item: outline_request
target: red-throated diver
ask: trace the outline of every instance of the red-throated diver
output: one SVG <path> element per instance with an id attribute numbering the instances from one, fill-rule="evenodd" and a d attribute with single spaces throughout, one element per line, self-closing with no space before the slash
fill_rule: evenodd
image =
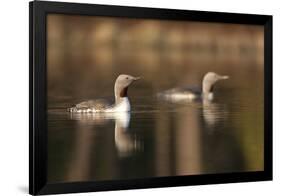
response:
<path id="1" fill-rule="evenodd" d="M 117 77 L 117 78 L 115 82 L 114 90 L 115 96 L 115 104 L 111 105 L 104 100 L 99 99 L 97 100 L 90 100 L 82 102 L 77 104 L 73 107 L 69 108 L 69 111 L 73 113 L 87 113 L 108 112 L 127 112 L 131 110 L 131 108 L 127 93 L 128 89 L 129 86 L 135 81 L 141 78 L 139 77 L 135 77 L 128 75 L 122 74 Z"/>
<path id="2" fill-rule="evenodd" d="M 188 88 L 176 88 L 170 89 L 158 94 L 158 97 L 172 102 L 192 101 L 197 99 L 201 99 L 204 101 L 212 101 L 214 97 L 214 91 L 213 93 L 215 83 L 221 80 L 224 80 L 229 78 L 229 76 L 224 75 L 220 75 L 213 72 L 208 72 L 204 77 L 202 83 L 202 91 L 195 91 Z"/>

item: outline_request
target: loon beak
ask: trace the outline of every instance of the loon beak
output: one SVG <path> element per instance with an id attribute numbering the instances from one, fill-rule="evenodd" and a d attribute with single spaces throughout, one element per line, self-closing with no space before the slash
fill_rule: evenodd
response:
<path id="1" fill-rule="evenodd" d="M 142 78 L 140 77 L 135 77 L 134 76 L 133 81 L 136 81 Z"/>
<path id="2" fill-rule="evenodd" d="M 229 76 L 225 75 L 226 76 L 220 76 L 221 81 L 222 80 L 229 79 Z"/>

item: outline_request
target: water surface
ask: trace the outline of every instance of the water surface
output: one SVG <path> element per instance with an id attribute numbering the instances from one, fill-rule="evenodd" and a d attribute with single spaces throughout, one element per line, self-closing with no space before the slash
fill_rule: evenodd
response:
<path id="1" fill-rule="evenodd" d="M 112 180 L 167 176 L 243 172 L 244 171 L 261 171 L 264 167 L 264 125 L 263 84 L 264 80 L 263 41 L 264 35 L 263 26 L 251 25 L 175 21 L 134 19 L 54 14 L 47 14 L 47 73 L 48 83 L 47 87 L 48 101 L 48 182 L 68 182 Z M 66 110 L 74 104 L 88 99 L 107 98 L 114 97 L 113 88 L 116 77 L 120 74 L 129 74 L 143 78 L 130 86 L 128 94 L 133 109 L 130 113 L 99 115 L 71 115 Z M 184 86 L 200 88 L 203 76 L 211 70 L 222 75 L 229 75 L 230 79 L 218 83 L 215 87 L 215 100 L 210 104 L 195 103 L 168 103 L 155 98 L 156 93 L 170 88 Z"/>
<path id="2" fill-rule="evenodd" d="M 71 104 L 66 102 L 53 104 L 57 106 L 48 110 L 49 169 L 49 181 L 78 181 L 124 179 L 131 179 L 147 177 L 181 175 L 251 171 L 263 170 L 263 125 L 262 120 L 263 101 L 261 97 L 254 97 L 248 89 L 239 89 L 246 94 L 240 98 L 233 97 L 230 93 L 221 89 L 218 101 L 205 105 L 201 103 L 189 103 L 173 104 L 160 101 L 153 97 L 145 97 L 131 98 L 132 106 L 132 113 L 127 113 L 98 115 L 92 114 L 70 114 L 66 112 L 65 106 Z"/>

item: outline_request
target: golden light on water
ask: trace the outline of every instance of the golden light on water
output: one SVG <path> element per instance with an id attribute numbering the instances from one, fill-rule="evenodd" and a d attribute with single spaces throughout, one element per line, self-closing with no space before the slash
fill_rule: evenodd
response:
<path id="1" fill-rule="evenodd" d="M 180 175 L 263 170 L 263 112 L 263 102 L 264 32 L 262 26 L 252 25 L 155 20 L 49 14 L 47 18 L 47 57 L 48 79 L 48 114 L 49 170 L 48 178 L 49 182 L 62 181 L 80 181 L 140 178 L 158 176 Z M 128 89 L 133 112 L 130 114 L 129 126 L 119 131 L 118 124 L 116 118 L 72 118 L 65 112 L 66 108 L 82 100 L 113 96 L 113 88 L 116 77 L 122 73 L 141 76 L 141 80 Z M 218 84 L 215 89 L 216 101 L 209 106 L 199 103 L 186 105 L 162 103 L 154 99 L 157 92 L 179 86 L 201 87 L 203 74 L 212 71 L 231 76 L 228 80 Z"/>

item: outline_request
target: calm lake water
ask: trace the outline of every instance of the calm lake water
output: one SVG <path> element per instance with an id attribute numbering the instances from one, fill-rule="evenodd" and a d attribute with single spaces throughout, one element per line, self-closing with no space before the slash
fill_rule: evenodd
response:
<path id="1" fill-rule="evenodd" d="M 263 26 L 231 24 L 175 21 L 133 19 L 53 14 L 48 14 L 47 25 L 48 129 L 48 182 L 64 182 L 114 180 L 166 176 L 240 172 L 247 171 L 259 171 L 264 169 L 264 142 L 264 114 L 263 41 L 264 37 Z M 128 74 L 142 77 L 142 79 L 131 85 L 128 92 L 131 103 L 132 111 L 128 113 L 101 115 L 71 115 L 66 109 L 75 104 L 88 99 L 107 98 L 114 97 L 113 88 L 116 77 L 120 74 Z M 222 75 L 229 75 L 230 79 L 215 84 L 215 98 L 212 103 L 204 104 L 200 102 L 173 104 L 156 99 L 156 93 L 175 87 L 184 86 L 200 88 L 203 76 L 210 70 Z"/>
<path id="2" fill-rule="evenodd" d="M 160 176 L 183 175 L 232 172 L 251 171 L 263 170 L 263 98 L 260 89 L 255 90 L 240 86 L 240 89 L 218 88 L 216 94 L 216 101 L 207 105 L 200 103 L 189 103 L 173 104 L 157 100 L 155 96 L 131 97 L 132 113 L 109 114 L 105 115 L 83 114 L 70 115 L 65 108 L 79 100 L 62 100 L 53 102 L 48 111 L 48 163 L 49 169 L 48 176 L 49 182 L 130 179 Z M 239 96 L 235 93 L 239 91 Z"/>

